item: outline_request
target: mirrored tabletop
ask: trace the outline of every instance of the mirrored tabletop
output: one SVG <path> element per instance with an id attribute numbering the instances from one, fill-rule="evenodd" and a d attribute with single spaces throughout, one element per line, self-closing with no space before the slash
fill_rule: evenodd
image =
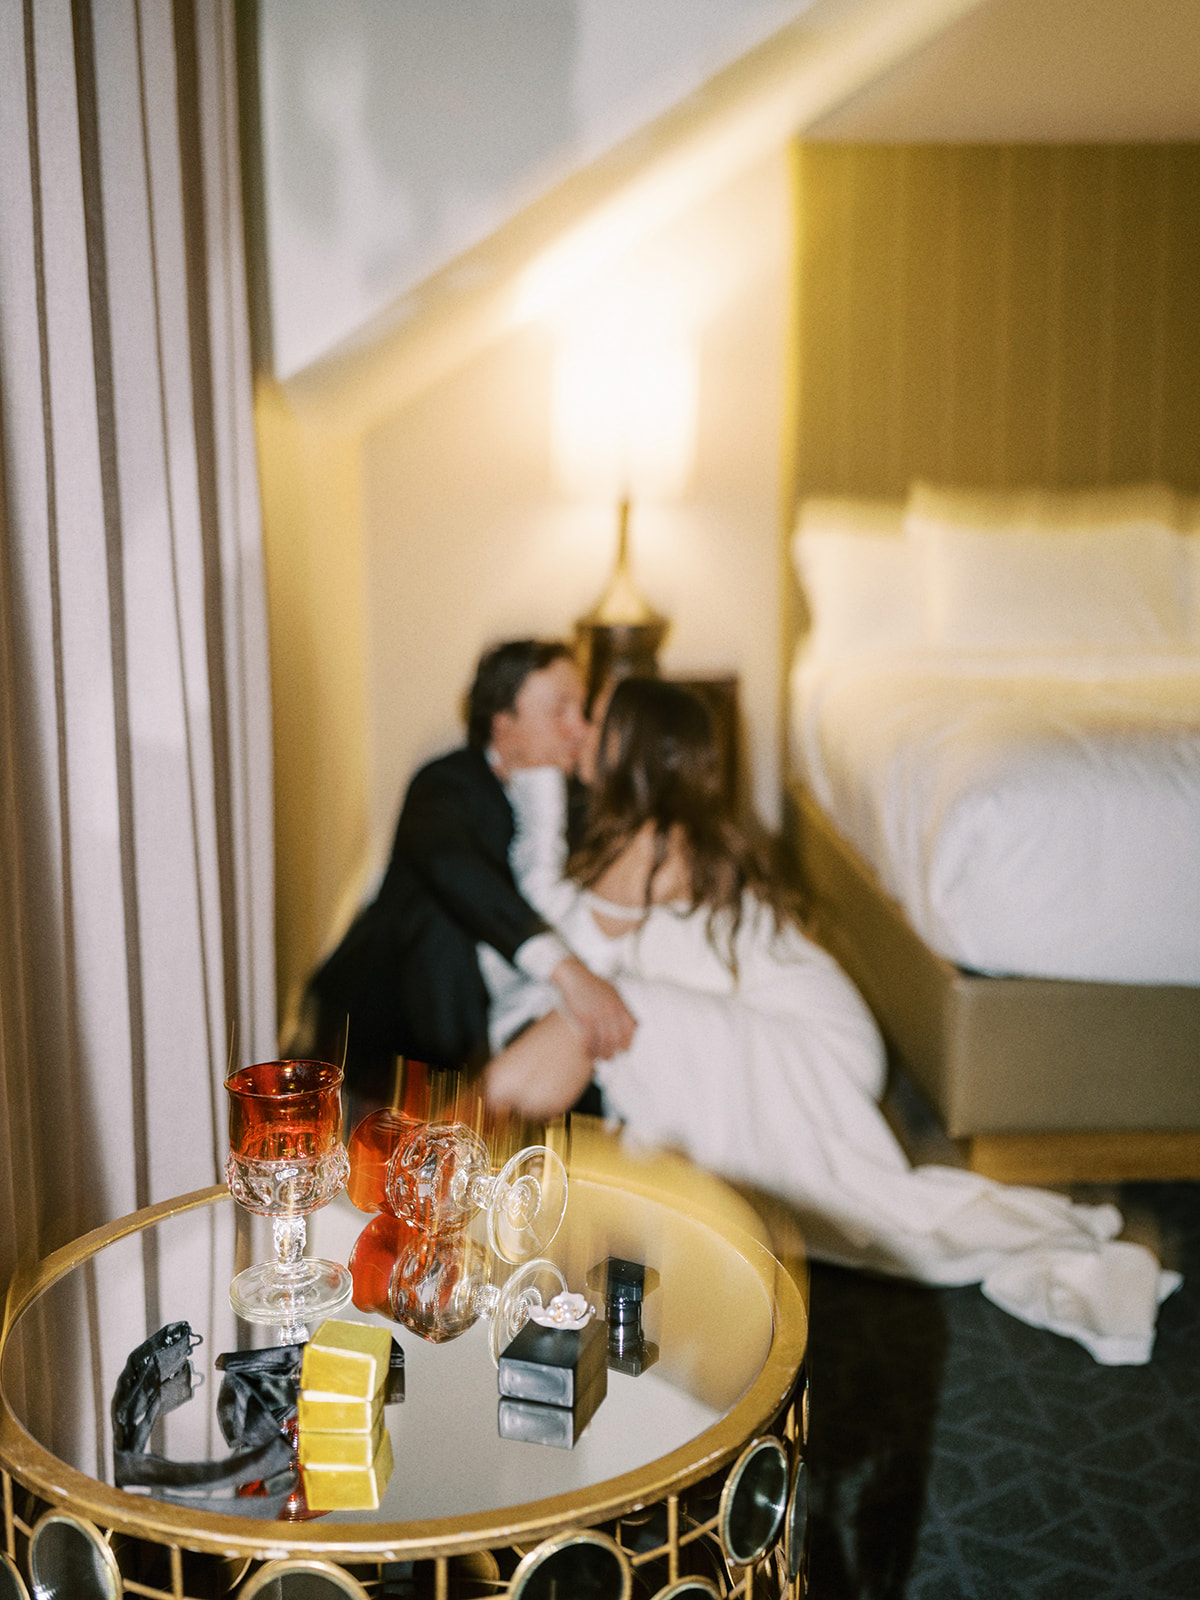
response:
<path id="1" fill-rule="evenodd" d="M 219 1356 L 279 1343 L 278 1329 L 241 1320 L 229 1305 L 229 1284 L 237 1269 L 271 1252 L 269 1223 L 249 1216 L 220 1188 L 150 1209 L 61 1250 L 16 1286 L 0 1364 L 0 1457 L 15 1477 L 52 1501 L 68 1498 L 102 1524 L 202 1550 L 437 1553 L 472 1548 L 618 1514 L 717 1470 L 783 1408 L 803 1356 L 806 1320 L 802 1289 L 773 1256 L 753 1210 L 723 1185 L 672 1157 L 631 1157 L 601 1126 L 575 1118 L 562 1146 L 569 1176 L 565 1222 L 545 1252 L 571 1290 L 582 1292 L 605 1317 L 604 1264 L 614 1258 L 645 1268 L 639 1359 L 609 1354 L 600 1399 L 578 1430 L 505 1425 L 498 1382 L 498 1343 L 486 1301 L 461 1335 L 435 1343 L 376 1310 L 349 1302 L 335 1316 L 388 1329 L 403 1353 L 403 1378 L 394 1378 L 383 1406 L 393 1463 L 377 1508 L 298 1515 L 270 1496 L 246 1490 L 216 1498 L 169 1491 L 119 1490 L 114 1479 L 111 1398 L 130 1353 L 161 1326 L 183 1320 L 200 1339 L 191 1354 L 198 1387 L 156 1422 L 148 1448 L 171 1462 L 221 1461 L 231 1450 L 218 1423 Z M 347 1263 L 371 1222 L 343 1193 L 308 1218 L 308 1253 Z M 484 1282 L 501 1289 L 514 1269 L 491 1254 L 477 1222 L 470 1227 Z"/>

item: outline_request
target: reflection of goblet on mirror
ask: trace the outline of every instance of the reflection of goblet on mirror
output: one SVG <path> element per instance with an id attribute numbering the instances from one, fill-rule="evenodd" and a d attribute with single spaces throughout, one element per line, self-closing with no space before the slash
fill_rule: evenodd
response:
<path id="1" fill-rule="evenodd" d="M 350 1298 L 351 1280 L 348 1271 L 338 1263 L 305 1257 L 306 1215 L 328 1203 L 345 1184 L 350 1164 L 340 1140 L 342 1069 L 329 1063 L 301 1059 L 266 1062 L 236 1070 L 228 1078 L 230 1151 L 224 1175 L 235 1200 L 247 1211 L 272 1218 L 275 1259 L 249 1267 L 237 1275 L 230 1286 L 230 1301 L 238 1314 L 250 1321 L 282 1324 L 298 1328 L 331 1312 Z"/>
<path id="2" fill-rule="evenodd" d="M 482 1317 L 489 1319 L 489 1340 L 494 1361 L 531 1314 L 567 1288 L 561 1271 L 549 1260 L 531 1260 L 513 1272 L 502 1285 L 492 1282 L 493 1256 L 467 1232 L 432 1234 L 414 1224 L 385 1213 L 374 1217 L 360 1235 L 350 1255 L 354 1305 L 362 1312 L 386 1314 L 430 1343 L 441 1343 L 461 1336 Z"/>
<path id="3" fill-rule="evenodd" d="M 545 1145 L 521 1149 L 493 1176 L 485 1142 L 465 1123 L 422 1122 L 387 1107 L 370 1113 L 356 1126 L 349 1143 L 350 1175 L 347 1194 L 361 1211 L 385 1211 L 432 1233 L 461 1231 L 480 1210 L 485 1211 L 490 1247 L 504 1260 L 517 1264 L 543 1252 L 556 1235 L 566 1207 L 567 1172 L 558 1156 Z"/>

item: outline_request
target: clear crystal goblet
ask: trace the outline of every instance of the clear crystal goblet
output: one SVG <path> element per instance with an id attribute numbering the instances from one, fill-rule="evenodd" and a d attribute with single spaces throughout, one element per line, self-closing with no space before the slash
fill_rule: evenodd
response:
<path id="1" fill-rule="evenodd" d="M 481 1318 L 489 1319 L 489 1341 L 494 1362 L 531 1314 L 567 1289 L 563 1274 L 553 1262 L 543 1259 L 529 1260 L 497 1284 L 495 1256 L 467 1231 L 431 1233 L 417 1225 L 386 1212 L 373 1217 L 358 1238 L 350 1256 L 354 1304 L 361 1312 L 385 1314 L 430 1343 L 442 1343 L 461 1336 Z"/>
<path id="2" fill-rule="evenodd" d="M 263 1062 L 234 1071 L 225 1081 L 229 1102 L 230 1148 L 224 1175 L 234 1199 L 247 1211 L 271 1218 L 275 1257 L 240 1271 L 230 1284 L 230 1301 L 239 1315 L 252 1322 L 280 1324 L 297 1332 L 343 1305 L 351 1296 L 351 1274 L 339 1263 L 304 1256 L 307 1215 L 328 1203 L 345 1184 L 350 1162 L 341 1141 L 341 1068 L 333 1064 L 305 1059 Z"/>
<path id="3" fill-rule="evenodd" d="M 349 1142 L 349 1198 L 363 1212 L 385 1211 L 432 1234 L 460 1231 L 481 1211 L 485 1213 L 489 1245 L 502 1260 L 516 1265 L 542 1254 L 558 1232 L 567 1204 L 567 1175 L 561 1159 L 544 1144 L 521 1149 L 493 1175 L 487 1145 L 466 1123 L 425 1122 L 386 1107 L 368 1114 L 356 1127 Z"/>

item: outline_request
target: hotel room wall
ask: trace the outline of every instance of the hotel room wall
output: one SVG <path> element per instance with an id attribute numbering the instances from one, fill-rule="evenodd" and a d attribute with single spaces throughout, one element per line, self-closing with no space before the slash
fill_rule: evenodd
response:
<path id="1" fill-rule="evenodd" d="M 461 737 L 459 703 L 478 650 L 491 639 L 534 630 L 569 635 L 575 619 L 593 605 L 608 578 L 615 549 L 616 505 L 575 503 L 557 481 L 550 453 L 553 337 L 546 323 L 518 328 L 364 438 L 364 496 L 373 838 L 386 850 L 402 786 L 417 763 Z M 701 293 L 699 420 L 695 471 L 678 503 L 634 505 L 631 532 L 635 578 L 650 600 L 673 620 L 661 660 L 667 672 L 738 671 L 755 803 L 771 824 L 779 820 L 778 675 L 780 616 L 777 567 L 785 444 L 781 425 L 792 261 L 791 199 L 787 155 L 782 150 L 601 276 L 638 275 L 669 262 L 719 261 Z M 585 303 L 598 285 L 588 281 L 577 291 Z"/>
<path id="2" fill-rule="evenodd" d="M 417 764 L 462 738 L 461 700 L 479 650 L 492 639 L 522 632 L 568 633 L 607 581 L 615 548 L 616 506 L 574 504 L 557 482 L 549 454 L 553 336 L 545 322 L 526 321 L 353 439 L 317 427 L 286 387 L 260 389 L 258 417 L 268 551 L 276 725 L 276 840 L 280 1005 L 286 1017 L 306 976 L 385 862 L 401 792 Z M 766 823 L 778 824 L 780 799 L 779 665 L 782 627 L 778 561 L 788 443 L 782 424 L 794 268 L 791 182 L 787 152 L 780 150 L 643 245 L 641 258 L 609 262 L 601 275 L 702 262 L 697 468 L 683 498 L 674 505 L 636 507 L 632 530 L 635 576 L 650 599 L 673 619 L 662 661 L 666 671 L 738 671 L 753 797 Z"/>
<path id="3" fill-rule="evenodd" d="M 329 928 L 345 918 L 342 902 L 357 893 L 367 853 L 368 819 L 366 760 L 368 734 L 363 689 L 366 659 L 362 564 L 359 442 L 318 426 L 293 408 L 278 385 L 260 377 L 255 398 L 270 637 L 273 727 L 277 983 L 284 1013 L 295 1003 L 304 977 L 322 948 Z"/>
<path id="4" fill-rule="evenodd" d="M 801 143 L 794 161 L 800 227 L 797 321 L 797 480 L 802 491 L 902 494 L 914 477 L 978 486 L 1103 484 L 1157 478 L 1194 491 L 1200 482 L 1200 146 L 865 146 Z"/>

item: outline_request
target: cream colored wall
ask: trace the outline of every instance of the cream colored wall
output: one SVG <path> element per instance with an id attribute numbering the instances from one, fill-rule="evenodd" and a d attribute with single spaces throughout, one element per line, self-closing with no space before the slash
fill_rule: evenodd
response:
<path id="1" fill-rule="evenodd" d="M 1085 485 L 1160 478 L 1186 490 L 1200 487 L 1200 308 L 1195 264 L 1200 260 L 1200 146 L 842 146 L 805 143 L 797 151 L 798 208 L 801 224 L 798 327 L 799 408 L 797 469 L 802 488 L 901 494 L 913 477 L 976 485 Z"/>
<path id="2" fill-rule="evenodd" d="M 270 635 L 275 777 L 276 938 L 281 1011 L 286 1013 L 340 914 L 339 905 L 361 882 L 369 833 L 366 777 L 368 741 L 365 699 L 366 641 L 363 591 L 359 442 L 315 426 L 291 407 L 280 388 L 262 379 L 256 389 L 256 418 L 263 511 Z"/>
<path id="3" fill-rule="evenodd" d="M 567 633 L 604 586 L 615 545 L 615 506 L 573 504 L 555 480 L 549 452 L 553 335 L 545 322 L 524 320 L 352 441 L 323 430 L 294 393 L 266 387 L 259 398 L 275 688 L 280 989 L 285 1007 L 364 886 L 364 864 L 383 866 L 403 785 L 420 762 L 461 739 L 460 702 L 479 651 L 493 639 L 523 633 Z M 635 508 L 632 532 L 636 575 L 644 591 L 674 622 L 661 662 L 668 672 L 738 671 L 754 797 L 764 822 L 777 824 L 779 803 L 780 527 L 783 513 L 784 395 L 793 268 L 792 185 L 787 151 L 781 150 L 639 245 L 636 256 L 606 262 L 601 285 L 618 273 L 666 275 L 697 315 L 701 383 L 696 471 L 683 500 L 672 506 Z"/>
<path id="4" fill-rule="evenodd" d="M 416 764 L 460 737 L 459 703 L 478 653 L 491 640 L 527 632 L 564 633 L 594 601 L 607 578 L 615 542 L 615 506 L 573 504 L 556 482 L 549 451 L 553 334 L 536 322 L 518 329 L 374 430 L 364 441 L 364 535 L 367 569 L 373 836 L 385 849 L 401 789 Z M 605 276 L 674 267 L 682 276 L 707 261 L 700 343 L 701 392 L 697 466 L 691 487 L 678 505 L 634 508 L 632 535 L 635 572 L 643 591 L 674 622 L 661 661 L 667 671 L 734 670 L 741 674 L 756 801 L 766 820 L 776 821 L 778 802 L 776 698 L 780 620 L 776 565 L 781 497 L 782 409 L 790 285 L 790 196 L 786 152 L 781 152 L 646 245 L 637 259 L 610 265 Z"/>

